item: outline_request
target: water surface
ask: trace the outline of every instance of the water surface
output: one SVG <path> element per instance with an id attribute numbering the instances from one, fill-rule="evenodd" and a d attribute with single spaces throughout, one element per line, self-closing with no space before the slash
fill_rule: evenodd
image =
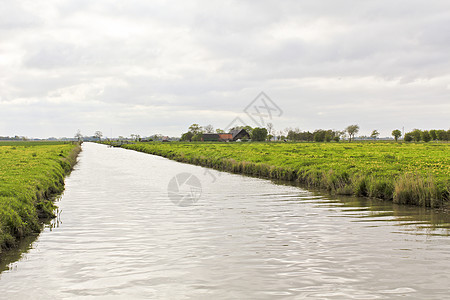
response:
<path id="1" fill-rule="evenodd" d="M 357 198 L 333 198 L 292 186 L 275 184 L 266 180 L 219 172 L 172 161 L 156 156 L 89 143 L 85 143 L 76 168 L 66 180 L 66 191 L 58 203 L 60 216 L 51 222 L 33 243 L 25 243 L 21 259 L 8 265 L 0 275 L 0 299 L 292 299 L 307 298 L 330 299 L 388 299 L 400 297 L 410 299 L 448 299 L 450 276 L 450 258 L 449 217 L 447 213 L 415 207 L 395 206 L 389 203 Z M 179 173 L 191 173 L 200 180 L 201 196 L 193 206 L 176 206 L 168 197 L 168 183 Z M 10 255 L 13 261 L 19 257 L 16 253 Z"/>

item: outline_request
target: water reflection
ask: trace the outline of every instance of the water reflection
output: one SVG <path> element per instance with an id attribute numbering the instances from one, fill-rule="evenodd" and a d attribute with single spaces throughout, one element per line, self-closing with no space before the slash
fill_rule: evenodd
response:
<path id="1" fill-rule="evenodd" d="M 26 259 L 26 254 L 29 250 L 33 249 L 33 244 L 38 238 L 40 234 L 36 233 L 28 236 L 21 240 L 18 245 L 14 248 L 9 250 L 5 250 L 0 256 L 0 273 L 6 270 L 12 270 L 17 266 L 13 263 L 22 259 Z M 55 211 L 56 217 L 48 220 L 44 220 L 42 225 L 41 230 L 53 231 L 53 229 L 57 228 L 62 224 L 61 215 L 61 211 L 58 207 Z M 58 196 L 55 200 L 56 204 L 60 200 L 62 196 Z"/>
<path id="2" fill-rule="evenodd" d="M 330 195 L 324 196 L 323 192 L 314 189 L 308 188 L 316 198 L 310 197 L 306 197 L 306 201 L 312 202 L 317 202 L 317 205 L 321 207 L 339 208 L 342 213 L 342 217 L 352 217 L 357 218 L 353 222 L 388 222 L 394 222 L 394 226 L 405 227 L 405 231 L 414 234 L 419 234 L 442 235 L 446 236 L 450 235 L 450 212 L 444 208 L 439 209 L 413 206 L 398 205 L 391 202 L 378 199 L 340 195 L 336 196 Z M 306 187 L 289 182 L 276 180 L 274 183 L 279 185 Z M 282 200 L 285 201 L 298 201 L 297 197 L 293 195 L 292 199 Z"/>
<path id="3" fill-rule="evenodd" d="M 3 252 L 0 258 L 0 272 L 7 270 L 13 270 L 18 265 L 12 264 L 15 262 L 23 258 L 26 259 L 26 254 L 32 247 L 33 242 L 35 242 L 38 237 L 38 234 L 35 234 L 28 236 L 21 241 L 16 248 Z"/>

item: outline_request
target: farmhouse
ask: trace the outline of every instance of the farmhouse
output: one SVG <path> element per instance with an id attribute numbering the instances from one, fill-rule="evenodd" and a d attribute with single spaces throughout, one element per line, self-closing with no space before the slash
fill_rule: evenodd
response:
<path id="1" fill-rule="evenodd" d="M 204 133 L 202 136 L 202 141 L 208 142 L 220 141 L 224 142 L 233 141 L 244 138 L 245 137 L 250 140 L 250 136 L 245 129 L 241 129 L 239 130 L 233 130 L 229 132 L 231 133 Z"/>

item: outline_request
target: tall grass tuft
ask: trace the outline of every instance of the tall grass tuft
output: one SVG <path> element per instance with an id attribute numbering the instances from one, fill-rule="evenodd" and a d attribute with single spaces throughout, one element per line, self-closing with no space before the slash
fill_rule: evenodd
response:
<path id="1" fill-rule="evenodd" d="M 422 206 L 434 207 L 438 207 L 442 206 L 443 202 L 442 194 L 435 182 L 431 176 L 426 177 L 422 177 L 417 175 L 411 174 L 404 174 L 398 178 L 395 184 L 393 199 L 394 203 L 405 204 L 418 204 Z"/>

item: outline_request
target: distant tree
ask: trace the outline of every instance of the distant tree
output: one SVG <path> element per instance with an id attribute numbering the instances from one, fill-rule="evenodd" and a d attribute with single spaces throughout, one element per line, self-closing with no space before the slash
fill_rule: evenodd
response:
<path id="1" fill-rule="evenodd" d="M 335 136 L 339 138 L 338 139 L 337 141 L 341 140 L 344 136 L 345 138 L 345 131 L 335 131 Z M 335 139 L 334 139 L 335 141 L 337 140 Z"/>
<path id="2" fill-rule="evenodd" d="M 257 127 L 252 130 L 252 140 L 255 141 L 265 141 L 267 137 L 268 133 L 266 128 L 259 128 Z"/>
<path id="3" fill-rule="evenodd" d="M 437 130 L 436 133 L 437 138 L 440 142 L 441 141 L 447 140 L 447 132 L 444 130 Z"/>
<path id="4" fill-rule="evenodd" d="M 192 124 L 189 128 L 189 132 L 190 132 L 194 135 L 196 135 L 200 133 L 203 133 L 203 129 L 200 125 L 196 124 Z"/>
<path id="5" fill-rule="evenodd" d="M 141 139 L 140 135 L 138 134 L 130 134 L 131 139 L 135 141 L 140 141 Z"/>
<path id="6" fill-rule="evenodd" d="M 325 141 L 328 142 L 329 142 L 335 137 L 336 133 L 335 131 L 331 130 L 327 130 L 325 134 Z"/>
<path id="7" fill-rule="evenodd" d="M 339 142 L 340 140 L 340 136 L 336 136 L 332 139 L 336 142 Z"/>
<path id="8" fill-rule="evenodd" d="M 214 132 L 214 128 L 210 123 L 208 126 L 207 124 L 204 128 L 205 132 L 208 133 L 212 133 Z"/>
<path id="9" fill-rule="evenodd" d="M 183 133 L 181 137 L 181 141 L 192 141 L 192 139 L 194 135 L 193 136 L 192 132 L 186 132 L 188 133 Z"/>
<path id="10" fill-rule="evenodd" d="M 285 139 L 284 134 L 284 130 L 279 130 L 277 138 L 277 140 L 281 140 Z"/>
<path id="11" fill-rule="evenodd" d="M 414 129 L 411 133 L 415 142 L 420 142 L 422 137 L 422 135 L 421 130 L 417 129 Z"/>
<path id="12" fill-rule="evenodd" d="M 431 139 L 431 135 L 430 137 L 429 131 L 425 130 L 421 132 L 421 139 L 425 142 L 429 142 Z"/>
<path id="13" fill-rule="evenodd" d="M 269 135 L 273 135 L 272 133 L 274 129 L 274 127 L 272 123 L 267 123 L 266 126 L 267 131 Z"/>
<path id="14" fill-rule="evenodd" d="M 377 130 L 373 130 L 370 136 L 371 138 L 376 139 L 378 138 L 380 134 Z"/>
<path id="15" fill-rule="evenodd" d="M 404 137 L 404 141 L 409 142 L 413 141 L 414 139 L 414 137 L 412 133 L 411 132 L 407 132 L 409 133 L 406 133 Z"/>
<path id="16" fill-rule="evenodd" d="M 103 135 L 104 134 L 100 131 L 96 131 L 94 135 L 97 139 L 98 138 L 99 141 L 101 141 L 101 139 Z"/>
<path id="17" fill-rule="evenodd" d="M 243 129 L 244 129 L 249 133 L 253 131 L 253 128 L 251 126 L 247 125 L 242 128 Z"/>
<path id="18" fill-rule="evenodd" d="M 430 130 L 429 133 L 432 140 L 437 140 L 437 131 L 435 130 Z"/>
<path id="19" fill-rule="evenodd" d="M 321 129 L 314 131 L 313 135 L 315 136 L 313 138 L 315 142 L 324 142 L 325 140 L 326 135 L 326 131 Z"/>
<path id="20" fill-rule="evenodd" d="M 225 133 L 224 130 L 220 129 L 216 129 L 216 133 Z"/>
<path id="21" fill-rule="evenodd" d="M 300 131 L 300 129 L 296 128 L 294 129 L 289 129 L 287 133 L 287 139 L 293 141 L 314 141 L 314 133 L 312 133 L 308 131 L 304 132 Z"/>
<path id="22" fill-rule="evenodd" d="M 296 137 L 296 133 L 291 129 L 290 128 L 287 132 L 287 136 L 285 137 L 289 140 L 294 141 L 297 139 L 295 139 Z"/>
<path id="23" fill-rule="evenodd" d="M 79 129 L 78 128 L 77 132 L 74 137 L 79 141 L 77 142 L 81 142 L 83 136 L 82 135 Z"/>
<path id="24" fill-rule="evenodd" d="M 397 130 L 393 130 L 391 134 L 392 134 L 392 135 L 395 139 L 395 141 L 398 141 L 398 138 L 401 137 L 402 134 L 400 130 L 396 129 Z"/>
<path id="25" fill-rule="evenodd" d="M 192 141 L 202 141 L 203 135 L 203 133 L 199 133 L 197 134 L 192 137 Z"/>
<path id="26" fill-rule="evenodd" d="M 154 135 L 150 136 L 151 139 L 157 141 L 162 141 L 163 137 L 163 135 L 161 134 L 152 134 Z"/>
<path id="27" fill-rule="evenodd" d="M 349 137 L 349 142 L 350 142 L 354 139 L 355 133 L 356 135 L 359 131 L 359 126 L 357 125 L 350 125 L 344 130 L 348 133 Z"/>

